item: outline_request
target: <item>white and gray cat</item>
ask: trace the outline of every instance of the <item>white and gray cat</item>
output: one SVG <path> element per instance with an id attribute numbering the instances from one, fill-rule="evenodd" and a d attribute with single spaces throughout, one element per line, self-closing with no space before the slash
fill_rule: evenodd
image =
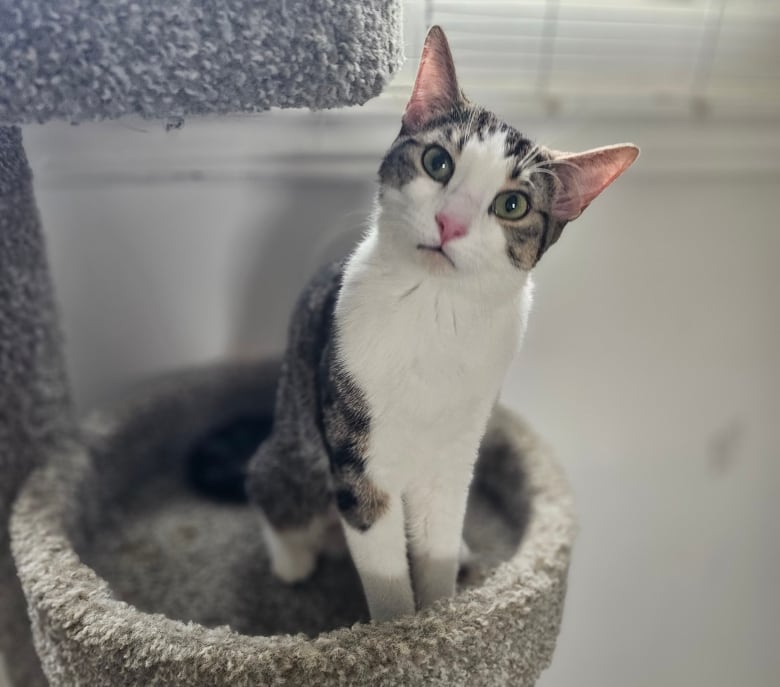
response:
<path id="1" fill-rule="evenodd" d="M 454 594 L 468 489 L 481 440 L 508 367 L 522 339 L 531 303 L 531 270 L 568 224 L 636 159 L 639 149 L 627 143 L 576 154 L 560 153 L 535 144 L 492 113 L 468 101 L 460 91 L 447 41 L 441 29 L 433 26 L 427 36 L 411 98 L 402 117 L 402 129 L 380 165 L 376 210 L 362 240 L 346 262 L 324 269 L 305 290 L 293 315 L 278 389 L 273 431 L 249 462 L 247 492 L 263 513 L 263 532 L 276 576 L 293 583 L 312 574 L 319 554 L 336 545 L 343 532 L 361 580 L 373 621 L 382 621 L 407 614 Z"/>

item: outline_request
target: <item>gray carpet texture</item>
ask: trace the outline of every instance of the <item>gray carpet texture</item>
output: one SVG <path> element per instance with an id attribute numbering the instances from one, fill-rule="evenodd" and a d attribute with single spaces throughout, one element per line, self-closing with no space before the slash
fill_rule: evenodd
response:
<path id="1" fill-rule="evenodd" d="M 13 499 L 19 487 L 29 472 L 55 449 L 74 440 L 75 429 L 63 361 L 52 292 L 46 260 L 44 242 L 33 194 L 31 172 L 24 153 L 20 128 L 0 126 L 0 653 L 6 656 L 7 667 L 15 684 L 33 687 L 44 683 L 33 652 L 25 603 L 10 555 L 7 525 Z"/>
<path id="2" fill-rule="evenodd" d="M 271 412 L 278 366 L 270 362 L 210 366 L 169 375 L 138 388 L 123 405 L 91 417 L 85 424 L 86 447 L 67 450 L 33 474 L 17 500 L 11 525 L 13 554 L 30 608 L 35 641 L 49 682 L 53 686 L 182 685 L 396 685 L 532 685 L 551 658 L 561 618 L 574 525 L 570 492 L 563 475 L 545 447 L 522 420 L 498 407 L 480 452 L 464 533 L 476 556 L 455 597 L 418 614 L 385 624 L 369 624 L 359 581 L 349 559 L 323 559 L 313 579 L 292 588 L 279 583 L 271 575 L 259 536 L 257 514 L 248 506 L 212 502 L 190 489 L 184 476 L 186 455 L 202 436 L 233 418 Z"/>
<path id="3" fill-rule="evenodd" d="M 0 0 L 0 123 L 14 124 L 58 120 L 77 122 L 135 115 L 172 121 L 191 115 L 257 112 L 271 107 L 320 109 L 361 104 L 380 93 L 402 62 L 401 0 L 184 0 L 161 2 L 137 0 Z"/>

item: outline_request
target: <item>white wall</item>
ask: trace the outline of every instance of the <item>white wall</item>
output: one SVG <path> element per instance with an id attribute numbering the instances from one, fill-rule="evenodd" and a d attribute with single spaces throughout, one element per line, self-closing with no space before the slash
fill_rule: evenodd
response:
<path id="1" fill-rule="evenodd" d="M 573 149 L 632 139 L 645 148 L 637 165 L 571 226 L 538 268 L 536 304 L 524 350 L 509 375 L 503 399 L 529 417 L 554 447 L 575 488 L 582 529 L 574 556 L 563 631 L 552 668 L 543 676 L 542 685 L 720 686 L 777 684 L 780 595 L 774 587 L 780 556 L 777 533 L 780 442 L 780 271 L 780 232 L 776 224 L 780 166 L 758 153 L 777 146 L 778 127 L 636 122 L 527 123 L 526 131 L 543 132 L 560 148 Z M 391 141 L 398 123 L 381 119 L 364 122 L 356 114 L 278 116 L 188 123 L 183 130 L 166 134 L 154 124 L 31 127 L 25 130 L 67 338 L 67 357 L 77 400 L 82 408 L 109 401 L 135 379 L 177 365 L 223 357 L 280 351 L 289 310 L 298 290 L 317 264 L 350 245 L 371 202 L 371 178 L 382 149 Z M 737 133 L 748 143 L 733 145 Z"/>
<path id="2" fill-rule="evenodd" d="M 556 448 L 575 486 L 582 529 L 571 572 L 571 589 L 559 654 L 543 685 L 774 685 L 778 677 L 777 640 L 780 623 L 780 597 L 775 586 L 780 547 L 777 534 L 780 443 L 780 280 L 776 266 L 780 245 L 774 207 L 779 178 L 628 179 L 589 211 L 539 269 L 536 310 L 524 351 L 509 380 L 506 401 L 524 410 Z"/>

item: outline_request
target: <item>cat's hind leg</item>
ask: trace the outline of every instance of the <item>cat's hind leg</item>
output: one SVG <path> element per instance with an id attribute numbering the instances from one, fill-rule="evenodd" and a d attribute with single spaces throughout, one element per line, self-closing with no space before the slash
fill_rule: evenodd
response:
<path id="1" fill-rule="evenodd" d="M 314 515 L 305 525 L 276 529 L 263 514 L 261 521 L 261 533 L 270 559 L 271 569 L 274 575 L 285 583 L 292 584 L 303 581 L 312 575 L 316 567 L 327 525 L 325 514 Z"/>
<path id="2" fill-rule="evenodd" d="M 327 463 L 318 453 L 303 450 L 299 444 L 291 445 L 281 442 L 274 435 L 258 449 L 248 465 L 246 489 L 250 499 L 261 511 L 260 523 L 262 536 L 270 559 L 272 572 L 280 579 L 288 583 L 302 582 L 314 572 L 319 554 L 337 549 L 338 532 L 334 531 L 334 525 L 339 526 L 333 502 Z"/>

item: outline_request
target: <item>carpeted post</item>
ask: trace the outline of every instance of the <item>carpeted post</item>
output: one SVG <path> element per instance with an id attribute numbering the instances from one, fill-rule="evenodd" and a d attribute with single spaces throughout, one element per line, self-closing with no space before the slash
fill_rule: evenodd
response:
<path id="1" fill-rule="evenodd" d="M 56 312 L 48 270 L 43 237 L 32 188 L 32 176 L 23 148 L 20 128 L 0 126 L 0 648 L 15 686 L 33 687 L 46 684 L 33 648 L 26 605 L 9 551 L 8 521 L 13 500 L 23 480 L 51 449 L 74 436 L 74 422 L 62 357 Z"/>
<path id="2" fill-rule="evenodd" d="M 19 124 L 65 120 L 73 123 L 133 116 L 162 120 L 174 127 L 186 116 L 260 112 L 272 107 L 321 109 L 360 104 L 379 94 L 402 63 L 401 0 L 188 0 L 184 2 L 146 3 L 129 0 L 0 0 L 0 660 L 6 663 L 15 687 L 34 687 L 45 684 L 31 641 L 31 624 L 40 648 L 40 611 L 32 610 L 29 618 L 9 550 L 8 520 L 15 496 L 28 473 L 48 455 L 67 453 L 59 450 L 76 436 L 41 228 L 33 197 L 31 173 L 23 149 Z M 41 590 L 33 590 L 27 599 L 32 609 Z"/>

